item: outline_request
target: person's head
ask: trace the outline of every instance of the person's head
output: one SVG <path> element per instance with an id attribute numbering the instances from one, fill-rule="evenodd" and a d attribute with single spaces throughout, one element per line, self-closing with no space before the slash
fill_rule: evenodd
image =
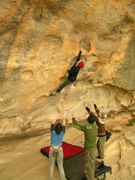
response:
<path id="1" fill-rule="evenodd" d="M 61 123 L 57 123 L 55 126 L 55 130 L 57 135 L 59 135 L 60 134 L 62 130 L 62 126 Z"/>
<path id="2" fill-rule="evenodd" d="M 101 112 L 99 117 L 99 121 L 101 124 L 105 124 L 105 120 L 107 116 L 108 115 L 104 112 Z"/>
<path id="3" fill-rule="evenodd" d="M 96 117 L 94 115 L 90 115 L 87 120 L 88 120 L 89 123 L 92 124 L 96 121 Z"/>
<path id="4" fill-rule="evenodd" d="M 103 112 L 101 112 L 101 116 L 100 114 L 101 119 L 106 119 L 107 115 L 107 113 Z"/>
<path id="5" fill-rule="evenodd" d="M 78 61 L 76 64 L 76 66 L 80 66 L 78 67 L 83 68 L 85 64 L 84 63 L 83 61 Z"/>

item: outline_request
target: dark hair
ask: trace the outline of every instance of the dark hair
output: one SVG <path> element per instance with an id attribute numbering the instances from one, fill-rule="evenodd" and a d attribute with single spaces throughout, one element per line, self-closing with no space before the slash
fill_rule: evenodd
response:
<path id="1" fill-rule="evenodd" d="M 94 115 L 90 115 L 87 120 L 88 120 L 89 123 L 92 124 L 96 121 L 96 117 Z"/>
<path id="2" fill-rule="evenodd" d="M 55 126 L 55 130 L 57 135 L 59 135 L 60 134 L 62 130 L 62 126 L 61 123 L 57 123 Z"/>

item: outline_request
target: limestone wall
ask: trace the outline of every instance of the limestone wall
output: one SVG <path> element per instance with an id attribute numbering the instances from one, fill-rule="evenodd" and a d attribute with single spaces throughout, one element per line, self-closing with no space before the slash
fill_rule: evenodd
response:
<path id="1" fill-rule="evenodd" d="M 30 132 L 47 128 L 50 123 L 53 116 L 58 113 L 66 112 L 68 122 L 71 122 L 70 114 L 74 111 L 78 113 L 78 117 L 81 119 L 85 113 L 82 103 L 87 102 L 91 108 L 93 99 L 102 108 L 109 113 L 113 112 L 118 113 L 122 111 L 130 115 L 128 119 L 132 118 L 134 111 L 134 95 L 135 83 L 134 79 L 135 73 L 134 68 L 135 64 L 135 26 L 134 22 L 135 16 L 134 10 L 135 4 L 133 0 L 129 1 L 126 0 L 120 1 L 109 0 L 108 2 L 99 0 L 93 1 L 82 1 L 74 0 L 70 1 L 32 0 L 20 0 L 12 1 L 6 0 L 1 2 L 0 9 L 0 33 L 1 37 L 0 52 L 0 106 L 0 131 L 1 137 L 12 134 L 22 134 L 26 132 Z M 66 71 L 73 63 L 80 49 L 81 45 L 87 52 L 82 54 L 82 59 L 85 63 L 84 69 L 80 72 L 75 86 L 72 84 L 65 88 L 65 90 L 56 97 L 48 97 L 49 93 L 54 90 L 66 79 L 68 75 Z"/>

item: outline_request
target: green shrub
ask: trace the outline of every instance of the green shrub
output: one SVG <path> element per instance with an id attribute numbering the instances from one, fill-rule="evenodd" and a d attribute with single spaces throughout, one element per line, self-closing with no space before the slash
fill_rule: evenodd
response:
<path id="1" fill-rule="evenodd" d="M 126 125 L 129 126 L 134 126 L 135 122 L 135 118 L 133 116 L 133 119 L 129 121 L 130 122 Z"/>

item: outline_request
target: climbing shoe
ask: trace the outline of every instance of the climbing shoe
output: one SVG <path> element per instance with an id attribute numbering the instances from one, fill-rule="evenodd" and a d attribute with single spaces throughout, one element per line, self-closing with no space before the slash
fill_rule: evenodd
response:
<path id="1" fill-rule="evenodd" d="M 56 94 L 54 93 L 52 93 L 48 96 L 56 96 Z"/>

